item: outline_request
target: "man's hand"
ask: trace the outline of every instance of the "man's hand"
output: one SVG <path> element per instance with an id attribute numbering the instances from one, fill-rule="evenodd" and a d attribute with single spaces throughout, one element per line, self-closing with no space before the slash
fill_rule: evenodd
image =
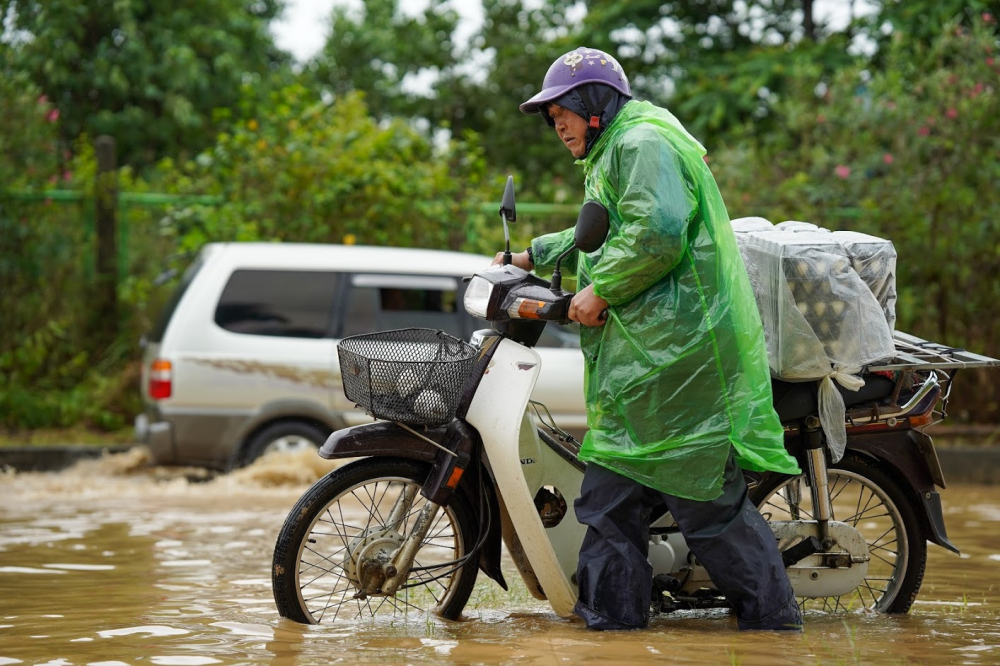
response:
<path id="1" fill-rule="evenodd" d="M 527 271 L 531 271 L 533 269 L 533 265 L 526 250 L 524 252 L 512 253 L 512 265 Z M 495 257 L 491 265 L 502 265 L 504 252 L 498 252 Z"/>
<path id="2" fill-rule="evenodd" d="M 569 318 L 586 326 L 595 327 L 603 326 L 606 322 L 609 303 L 594 293 L 593 285 L 589 285 L 576 294 L 571 301 L 569 309 Z"/>

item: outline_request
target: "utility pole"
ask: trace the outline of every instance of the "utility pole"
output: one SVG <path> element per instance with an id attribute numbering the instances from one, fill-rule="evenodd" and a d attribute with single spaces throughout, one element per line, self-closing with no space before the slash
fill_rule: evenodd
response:
<path id="1" fill-rule="evenodd" d="M 117 274 L 117 239 L 118 177 L 115 138 L 103 134 L 95 139 L 97 166 L 95 189 L 96 253 L 96 296 L 93 331 L 101 338 L 95 341 L 95 348 L 103 348 L 110 344 L 118 331 Z"/>
<path id="2" fill-rule="evenodd" d="M 816 38 L 813 11 L 813 0 L 803 0 L 803 28 L 805 37 L 811 41 L 815 42 Z"/>

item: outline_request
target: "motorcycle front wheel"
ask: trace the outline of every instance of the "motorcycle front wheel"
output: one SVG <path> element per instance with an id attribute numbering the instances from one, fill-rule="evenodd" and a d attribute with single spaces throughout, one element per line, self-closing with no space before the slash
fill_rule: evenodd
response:
<path id="1" fill-rule="evenodd" d="M 802 608 L 834 612 L 846 612 L 864 609 L 888 613 L 907 613 L 917 595 L 923 578 L 927 558 L 926 537 L 908 496 L 886 472 L 870 459 L 849 454 L 828 469 L 829 489 L 834 519 L 852 526 L 864 536 L 868 544 L 870 559 L 867 574 L 862 584 L 850 593 L 836 597 L 800 599 Z M 812 497 L 805 474 L 794 477 L 770 474 L 750 493 L 750 498 L 767 520 L 814 520 Z"/>
<path id="2" fill-rule="evenodd" d="M 302 623 L 314 624 L 431 612 L 448 619 L 458 619 L 470 596 L 478 573 L 477 563 L 466 556 L 475 546 L 477 523 L 466 504 L 456 500 L 440 510 L 417 551 L 409 577 L 393 595 L 371 590 L 371 563 L 392 555 L 407 537 L 427 500 L 418 493 L 430 467 L 411 460 L 394 458 L 367 458 L 345 465 L 321 479 L 301 497 L 288 516 L 277 538 L 272 565 L 272 588 L 280 616 Z"/>

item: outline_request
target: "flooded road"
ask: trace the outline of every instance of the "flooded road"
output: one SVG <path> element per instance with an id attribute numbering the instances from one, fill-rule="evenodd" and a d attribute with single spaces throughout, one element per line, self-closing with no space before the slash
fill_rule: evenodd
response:
<path id="1" fill-rule="evenodd" d="M 960 557 L 931 545 L 927 574 L 917 602 L 908 616 L 807 614 L 804 635 L 739 634 L 725 612 L 678 613 L 655 619 L 647 631 L 610 634 L 589 633 L 580 624 L 560 619 L 528 594 L 507 562 L 504 572 L 513 589 L 508 594 L 482 575 L 461 623 L 415 613 L 407 617 L 320 627 L 305 627 L 279 618 L 272 599 L 269 570 L 275 538 L 288 511 L 308 485 L 331 467 L 314 456 L 267 458 L 240 472 L 212 478 L 196 470 L 167 470 L 147 467 L 141 451 L 136 450 L 54 474 L 0 474 L 0 664 L 195 666 L 213 664 L 268 664 L 284 666 L 337 663 L 364 664 L 601 664 L 634 663 L 717 664 L 1000 664 L 1000 487 L 953 487 L 943 492 L 949 536 L 964 554 Z"/>

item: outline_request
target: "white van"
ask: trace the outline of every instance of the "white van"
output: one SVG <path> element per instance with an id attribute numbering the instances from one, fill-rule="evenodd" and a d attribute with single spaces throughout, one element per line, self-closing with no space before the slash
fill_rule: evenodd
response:
<path id="1" fill-rule="evenodd" d="M 485 325 L 463 311 L 464 278 L 489 265 L 490 256 L 417 249 L 282 243 L 226 243 L 206 245 L 185 273 L 144 344 L 142 383 L 145 410 L 135 421 L 137 440 L 148 445 L 156 462 L 224 468 L 246 464 L 266 452 L 319 446 L 333 430 L 372 419 L 349 402 L 342 392 L 336 344 L 341 337 L 374 331 L 413 327 L 440 329 L 463 339 Z M 582 359 L 576 329 L 549 325 L 538 345 L 544 368 L 532 398 L 546 405 L 559 426 L 574 432 L 586 427 Z"/>

